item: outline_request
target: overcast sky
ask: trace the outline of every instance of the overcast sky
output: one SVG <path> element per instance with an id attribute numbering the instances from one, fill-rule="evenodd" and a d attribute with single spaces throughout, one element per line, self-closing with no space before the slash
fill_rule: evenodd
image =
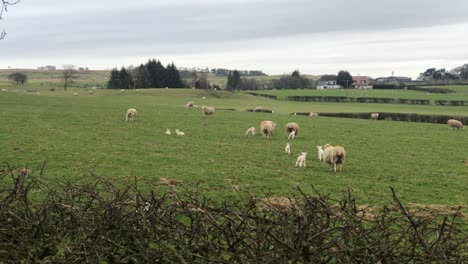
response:
<path id="1" fill-rule="evenodd" d="M 139 0 L 126 1 L 110 0 L 86 0 L 76 1 L 54 0 L 22 0 L 19 4 L 11 7 L 0 22 L 0 27 L 7 31 L 6 39 L 0 41 L 0 68 L 35 68 L 39 66 L 72 64 L 93 69 L 103 69 L 144 63 L 150 58 L 156 58 L 167 64 L 173 61 L 178 67 L 201 67 L 249 70 L 262 70 L 268 74 L 291 73 L 295 68 L 306 74 L 335 74 L 342 69 L 350 71 L 352 75 L 387 76 L 394 70 L 395 75 L 415 77 L 429 67 L 445 68 L 450 69 L 468 62 L 468 1 L 460 0 L 237 0 L 175 0 L 161 1 Z"/>

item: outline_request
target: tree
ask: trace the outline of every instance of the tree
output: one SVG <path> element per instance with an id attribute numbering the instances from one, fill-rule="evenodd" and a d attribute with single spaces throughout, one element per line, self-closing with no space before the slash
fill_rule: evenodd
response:
<path id="1" fill-rule="evenodd" d="M 120 85 L 119 76 L 119 69 L 118 71 L 115 67 L 111 72 L 110 75 L 109 80 L 107 84 L 107 88 L 110 89 L 119 89 Z"/>
<path id="2" fill-rule="evenodd" d="M 208 89 L 210 88 L 210 84 L 207 78 L 207 73 L 205 72 L 201 72 L 199 78 L 196 80 L 194 84 L 195 88 L 200 89 Z"/>
<path id="3" fill-rule="evenodd" d="M 320 81 L 336 81 L 337 79 L 337 75 L 331 74 L 324 74 L 326 75 L 322 75 L 319 80 Z"/>
<path id="4" fill-rule="evenodd" d="M 348 88 L 352 87 L 353 82 L 352 77 L 348 71 L 340 70 L 337 76 L 337 84 L 340 85 L 345 88 Z"/>
<path id="5" fill-rule="evenodd" d="M 23 73 L 17 72 L 8 75 L 8 79 L 16 82 L 16 84 L 20 84 L 18 83 L 24 84 L 27 80 L 27 75 Z"/>
<path id="6" fill-rule="evenodd" d="M 463 80 L 468 80 L 468 65 L 464 67 L 463 67 L 460 72 L 460 78 Z"/>
<path id="7" fill-rule="evenodd" d="M 232 71 L 234 72 L 229 72 L 228 76 L 227 77 L 227 81 L 226 90 L 231 91 L 237 89 L 240 82 L 240 73 L 236 70 Z"/>
<path id="8" fill-rule="evenodd" d="M 73 83 L 75 79 L 79 78 L 79 77 L 75 68 L 76 68 L 75 65 L 63 65 L 62 79 L 64 80 L 64 91 L 67 91 L 67 87 L 71 85 Z"/>
<path id="9" fill-rule="evenodd" d="M 179 72 L 173 62 L 166 67 L 166 75 L 165 73 L 166 79 L 166 85 L 167 87 L 176 88 L 182 88 L 185 86 L 184 85 L 181 80 Z"/>
<path id="10" fill-rule="evenodd" d="M 296 69 L 296 71 L 295 69 L 291 75 L 292 78 L 300 78 L 300 74 L 299 70 Z"/>
<path id="11" fill-rule="evenodd" d="M 150 76 L 151 82 L 151 87 L 156 88 L 166 87 L 166 70 L 159 60 L 152 59 L 147 62 L 146 67 L 148 70 Z"/>
<path id="12" fill-rule="evenodd" d="M 133 87 L 133 78 L 128 70 L 124 67 L 123 66 L 119 72 L 119 88 L 122 89 L 129 89 Z"/>
<path id="13" fill-rule="evenodd" d="M 2 18 L 3 12 L 7 12 L 8 10 L 8 6 L 13 5 L 14 5 L 20 2 L 19 0 L 11 1 L 5 0 L 1 0 L 2 2 L 2 6 L 0 8 L 0 21 Z M 5 37 L 6 33 L 5 30 L 1 30 L 3 31 L 0 34 L 0 40 L 1 40 Z"/>
<path id="14" fill-rule="evenodd" d="M 151 87 L 151 80 L 150 75 L 147 68 L 142 64 L 139 67 L 135 68 L 133 72 L 134 82 L 134 87 L 137 88 L 147 88 Z"/>

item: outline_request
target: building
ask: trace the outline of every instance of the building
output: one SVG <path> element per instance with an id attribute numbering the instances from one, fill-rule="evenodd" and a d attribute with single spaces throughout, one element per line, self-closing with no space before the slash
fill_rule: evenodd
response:
<path id="1" fill-rule="evenodd" d="M 56 66 L 48 65 L 47 66 L 43 66 L 36 68 L 39 70 L 56 70 Z"/>
<path id="2" fill-rule="evenodd" d="M 411 78 L 410 77 L 394 76 L 390 76 L 388 77 L 380 77 L 375 79 L 375 82 L 410 82 L 411 80 Z"/>
<path id="3" fill-rule="evenodd" d="M 365 76 L 352 76 L 352 82 L 353 80 L 352 87 L 355 88 L 372 88 L 369 81 L 369 77 Z"/>
<path id="4" fill-rule="evenodd" d="M 328 81 L 317 81 L 317 86 L 316 86 L 318 90 L 325 89 L 340 89 L 341 87 L 341 86 L 337 84 L 336 80 L 330 80 Z"/>

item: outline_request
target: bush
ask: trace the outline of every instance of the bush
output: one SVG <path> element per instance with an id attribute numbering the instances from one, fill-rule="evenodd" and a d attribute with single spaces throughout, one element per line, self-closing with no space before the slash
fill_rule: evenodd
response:
<path id="1" fill-rule="evenodd" d="M 201 196 L 196 190 L 186 190 L 184 196 L 173 188 L 161 193 L 139 191 L 137 180 L 127 183 L 121 183 L 95 176 L 88 183 L 72 183 L 68 181 L 53 179 L 55 188 L 43 178 L 19 173 L 7 165 L 0 172 L 0 259 L 15 263 L 53 262 L 80 263 L 269 263 L 428 263 L 436 262 L 461 263 L 468 261 L 467 248 L 466 220 L 459 209 L 436 213 L 414 208 L 410 210 L 403 205 L 392 188 L 393 205 L 380 208 L 370 206 L 359 207 L 351 190 L 345 193 L 340 200 L 333 200 L 319 193 L 307 194 L 299 190 L 291 198 L 275 197 L 259 199 L 252 197 L 244 202 L 225 201 L 218 203 Z"/>

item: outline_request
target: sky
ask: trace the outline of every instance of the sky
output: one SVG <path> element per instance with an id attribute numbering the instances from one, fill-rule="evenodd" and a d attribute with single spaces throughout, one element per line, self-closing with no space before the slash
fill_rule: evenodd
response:
<path id="1" fill-rule="evenodd" d="M 166 1 L 136 0 L 129 1 L 107 0 L 85 0 L 75 1 L 53 0 L 22 0 L 17 5 L 11 6 L 0 21 L 0 30 L 4 28 L 8 35 L 0 42 L 0 68 L 35 68 L 46 65 L 88 67 L 93 70 L 142 64 L 152 57 L 158 59 L 164 64 L 174 63 L 179 67 L 221 68 L 245 70 L 261 70 L 268 74 L 289 74 L 297 68 L 302 74 L 335 74 L 340 70 L 347 70 L 353 75 L 366 75 L 374 78 L 389 75 L 415 77 L 429 67 L 450 69 L 468 63 L 468 1 L 456 0 L 236 0 L 170 0 Z"/>

